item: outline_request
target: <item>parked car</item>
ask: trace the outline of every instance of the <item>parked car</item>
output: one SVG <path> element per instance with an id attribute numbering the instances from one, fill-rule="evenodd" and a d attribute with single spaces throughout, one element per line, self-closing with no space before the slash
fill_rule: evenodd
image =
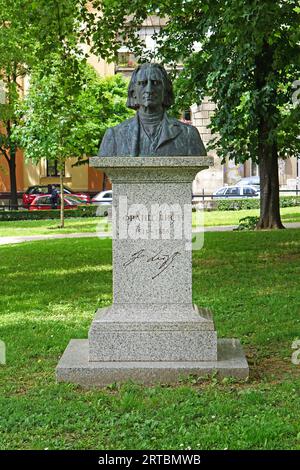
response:
<path id="1" fill-rule="evenodd" d="M 260 180 L 259 176 L 249 176 L 251 177 L 246 177 L 242 178 L 239 182 L 236 183 L 238 187 L 239 186 L 250 186 L 260 189 Z"/>
<path id="2" fill-rule="evenodd" d="M 49 194 L 48 187 L 48 185 L 35 185 L 37 186 L 33 186 L 29 187 L 23 195 L 23 207 L 25 208 L 29 208 L 30 204 L 32 203 L 36 196 L 40 195 L 40 196 Z M 79 192 L 79 193 L 72 191 L 69 187 L 65 186 L 64 187 L 64 192 L 66 195 L 75 196 L 79 198 L 86 203 L 90 203 L 90 196 L 87 194 Z M 60 189 L 60 185 L 58 184 L 51 184 L 51 186 L 56 188 L 59 193 Z"/>
<path id="3" fill-rule="evenodd" d="M 35 198 L 32 202 L 29 207 L 29 211 L 40 210 L 52 210 L 51 194 L 46 194 L 48 195 L 35 196 Z M 66 195 L 64 198 L 64 209 L 77 209 L 79 205 L 84 205 L 87 203 L 75 195 Z M 61 200 L 59 195 L 58 197 L 58 203 L 56 209 L 60 209 Z"/>
<path id="4" fill-rule="evenodd" d="M 97 194 L 92 198 L 91 203 L 98 206 L 97 215 L 101 216 L 106 216 L 108 215 L 108 211 L 112 204 L 112 190 L 106 190 L 108 191 L 103 191 Z"/>
<path id="5" fill-rule="evenodd" d="M 213 197 L 216 198 L 228 198 L 255 197 L 259 196 L 259 192 L 258 192 L 257 188 L 256 188 L 252 186 L 239 186 L 235 185 L 237 186 L 227 186 L 220 188 L 215 192 L 213 193 Z"/>

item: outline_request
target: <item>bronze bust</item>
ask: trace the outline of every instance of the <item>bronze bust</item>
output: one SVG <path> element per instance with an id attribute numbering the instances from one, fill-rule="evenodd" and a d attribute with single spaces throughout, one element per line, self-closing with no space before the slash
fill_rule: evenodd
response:
<path id="1" fill-rule="evenodd" d="M 135 116 L 114 127 L 107 130 L 102 141 L 99 151 L 99 157 L 119 157 L 168 156 L 206 156 L 206 151 L 198 131 L 195 127 L 181 122 L 168 116 L 166 112 L 173 102 L 173 91 L 172 84 L 164 68 L 159 64 L 146 63 L 137 67 L 132 75 L 128 90 L 127 106 L 138 111 Z"/>

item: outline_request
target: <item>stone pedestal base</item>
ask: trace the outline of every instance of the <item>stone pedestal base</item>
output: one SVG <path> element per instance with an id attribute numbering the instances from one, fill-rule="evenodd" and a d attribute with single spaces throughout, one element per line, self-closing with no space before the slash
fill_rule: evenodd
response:
<path id="1" fill-rule="evenodd" d="M 161 382 L 166 383 L 176 382 L 182 376 L 207 374 L 217 372 L 222 376 L 230 375 L 241 378 L 248 377 L 248 366 L 240 344 L 237 340 L 218 340 L 210 312 L 206 309 L 199 309 L 192 305 L 192 250 L 201 249 L 202 243 L 200 239 L 192 237 L 192 181 L 198 172 L 211 166 L 213 162 L 210 157 L 128 157 L 94 158 L 90 160 L 91 166 L 105 170 L 113 184 L 113 306 L 98 311 L 90 329 L 88 340 L 72 340 L 57 366 L 57 379 L 87 386 L 103 386 L 132 379 L 143 383 Z"/>
<path id="2" fill-rule="evenodd" d="M 103 387 L 115 382 L 120 383 L 130 380 L 144 384 L 165 383 L 176 383 L 181 378 L 187 377 L 190 375 L 203 376 L 209 374 L 217 373 L 219 377 L 231 376 L 240 379 L 244 379 L 248 377 L 249 373 L 248 365 L 240 343 L 237 339 L 218 339 L 218 359 L 215 361 L 203 361 L 169 362 L 155 361 L 131 362 L 127 361 L 123 362 L 99 362 L 89 361 L 89 345 L 88 340 L 71 340 L 58 365 L 56 371 L 56 375 L 58 382 L 70 382 L 78 384 L 85 387 Z"/>
<path id="3" fill-rule="evenodd" d="M 151 361 L 171 362 L 175 361 L 217 361 L 217 333 L 214 329 L 214 325 L 211 314 L 208 309 L 198 309 L 196 305 L 188 304 L 144 305 L 122 305 L 114 304 L 110 307 L 99 309 L 89 331 L 89 360 L 99 362 L 132 361 L 136 362 Z"/>

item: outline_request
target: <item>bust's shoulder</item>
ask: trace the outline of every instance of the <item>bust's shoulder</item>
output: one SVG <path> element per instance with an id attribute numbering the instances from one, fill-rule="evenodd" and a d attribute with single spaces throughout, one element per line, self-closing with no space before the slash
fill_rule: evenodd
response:
<path id="1" fill-rule="evenodd" d="M 196 131 L 198 132 L 196 127 L 192 125 L 181 121 L 175 118 L 171 117 L 168 116 L 168 120 L 170 124 L 180 127 L 181 129 L 186 131 L 187 132 L 192 132 Z"/>
<path id="2" fill-rule="evenodd" d="M 110 128 L 113 132 L 115 131 L 119 132 L 118 131 L 125 129 L 130 126 L 135 124 L 136 120 L 136 116 L 133 117 L 128 119 L 124 121 L 117 125 Z"/>

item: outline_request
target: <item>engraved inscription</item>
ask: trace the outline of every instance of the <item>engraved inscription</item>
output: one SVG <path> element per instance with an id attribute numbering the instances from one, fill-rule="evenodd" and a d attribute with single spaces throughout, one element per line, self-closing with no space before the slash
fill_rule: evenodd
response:
<path id="1" fill-rule="evenodd" d="M 177 251 L 173 252 L 169 254 L 163 253 L 162 249 L 158 250 L 152 257 L 148 255 L 145 249 L 141 249 L 131 255 L 129 259 L 122 266 L 127 267 L 138 260 L 143 260 L 145 264 L 149 263 L 154 264 L 157 271 L 152 277 L 152 280 L 156 278 L 169 268 L 173 267 L 173 262 L 181 253 Z"/>

